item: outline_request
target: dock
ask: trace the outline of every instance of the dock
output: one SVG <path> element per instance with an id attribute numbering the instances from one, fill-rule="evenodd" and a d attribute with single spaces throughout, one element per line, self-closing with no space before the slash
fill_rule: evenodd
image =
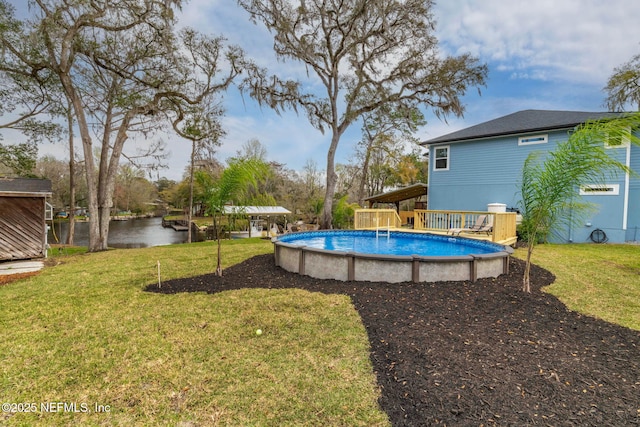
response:
<path id="1" fill-rule="evenodd" d="M 162 220 L 162 226 L 166 228 L 171 228 L 175 230 L 176 231 L 188 231 L 189 227 L 187 221 L 182 219 L 176 220 L 166 220 L 164 217 Z"/>

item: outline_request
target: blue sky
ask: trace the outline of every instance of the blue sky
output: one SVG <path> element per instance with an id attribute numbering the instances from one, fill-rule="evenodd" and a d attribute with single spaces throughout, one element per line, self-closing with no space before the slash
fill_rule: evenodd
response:
<path id="1" fill-rule="evenodd" d="M 436 30 L 443 53 L 454 54 L 470 52 L 490 67 L 487 87 L 481 88 L 481 97 L 474 88 L 465 97 L 466 111 L 463 118 L 449 117 L 446 124 L 425 110 L 428 124 L 417 133 L 419 139 L 426 140 L 524 109 L 545 109 L 591 111 L 605 111 L 603 87 L 615 68 L 640 53 L 640 3 L 635 0 L 508 0 L 439 0 L 433 11 L 438 23 Z M 227 135 L 218 151 L 222 161 L 236 152 L 248 139 L 257 138 L 267 148 L 268 158 L 285 164 L 289 169 L 300 170 L 309 159 L 315 160 L 320 169 L 324 169 L 330 134 L 323 135 L 309 124 L 305 116 L 287 112 L 279 116 L 266 107 L 261 109 L 248 97 L 243 100 L 234 89 L 225 94 L 224 104 L 227 112 L 223 122 Z M 215 35 L 223 34 L 232 43 L 240 45 L 260 64 L 284 77 L 291 77 L 312 85 L 303 66 L 294 62 L 277 62 L 272 51 L 272 37 L 262 26 L 251 23 L 246 12 L 238 7 L 234 0 L 192 0 L 183 6 L 179 23 Z M 180 180 L 188 161 L 188 149 L 176 138 L 164 136 L 171 152 L 170 169 L 160 174 L 172 179 Z M 353 153 L 353 146 L 360 137 L 360 128 L 357 123 L 343 138 L 337 154 L 337 162 L 346 162 Z M 40 154 L 64 152 L 64 148 L 58 145 L 41 147 Z"/>
<path id="2" fill-rule="evenodd" d="M 523 109 L 548 109 L 594 111 L 605 111 L 603 89 L 614 68 L 628 61 L 640 51 L 640 26 L 637 21 L 640 11 L 640 4 L 634 0 L 613 0 L 606 2 L 591 0 L 509 0 L 441 0 L 435 5 L 434 14 L 438 22 L 437 32 L 443 52 L 450 54 L 471 53 L 489 66 L 488 86 L 481 89 L 481 97 L 474 88 L 465 96 L 466 112 L 463 118 L 449 117 L 446 124 L 426 111 L 428 123 L 418 134 L 419 139 L 425 140 Z M 220 151 L 221 157 L 232 155 L 242 143 L 251 138 L 258 138 L 267 148 L 269 158 L 285 163 L 291 169 L 300 170 L 308 159 L 315 159 L 324 170 L 330 134 L 323 135 L 309 125 L 304 115 L 298 116 L 291 112 L 279 116 L 266 109 L 260 110 L 250 99 L 243 105 L 229 93 L 225 123 L 228 134 Z M 249 22 L 246 13 L 229 0 L 198 0 L 190 2 L 183 10 L 182 23 L 206 32 L 222 33 L 232 42 L 241 45 L 264 66 L 283 74 L 306 81 L 306 72 L 298 63 L 276 63 L 272 53 L 272 36 L 262 27 Z M 346 162 L 353 153 L 353 145 L 360 137 L 360 125 L 354 125 L 341 141 L 337 156 L 339 161 Z"/>

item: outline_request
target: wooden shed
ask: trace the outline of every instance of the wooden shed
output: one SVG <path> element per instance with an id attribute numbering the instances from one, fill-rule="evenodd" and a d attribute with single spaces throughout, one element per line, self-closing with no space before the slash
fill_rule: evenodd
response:
<path id="1" fill-rule="evenodd" d="M 52 192 L 51 180 L 39 179 L 13 178 L 0 178 L 0 261 L 40 258 L 46 257 L 47 237 L 47 226 L 46 222 L 48 209 L 46 198 L 51 196 Z"/>

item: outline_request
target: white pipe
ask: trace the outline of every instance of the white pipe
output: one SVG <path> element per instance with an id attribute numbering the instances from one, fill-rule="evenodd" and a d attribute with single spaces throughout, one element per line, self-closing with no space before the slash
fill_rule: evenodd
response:
<path id="1" fill-rule="evenodd" d="M 628 216 L 629 192 L 630 176 L 628 172 L 625 175 L 625 192 L 624 197 L 623 216 L 623 220 L 622 229 L 626 231 L 627 230 Z M 631 158 L 631 154 L 630 152 L 631 148 L 631 144 L 629 143 L 626 149 L 626 164 L 627 168 L 630 168 Z"/>

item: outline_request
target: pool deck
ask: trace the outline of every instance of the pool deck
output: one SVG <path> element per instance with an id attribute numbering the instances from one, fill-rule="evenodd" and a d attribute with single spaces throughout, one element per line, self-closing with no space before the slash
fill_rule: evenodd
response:
<path id="1" fill-rule="evenodd" d="M 500 241 L 493 242 L 492 236 L 485 233 L 462 232 L 454 236 L 458 237 L 462 237 L 471 239 L 484 241 L 496 243 L 505 246 L 514 246 L 517 241 L 517 237 L 513 237 L 509 239 Z M 389 230 L 392 231 L 412 233 L 425 233 L 437 235 L 452 236 L 448 231 L 432 230 L 424 230 L 408 228 L 404 227 L 400 228 L 394 227 L 390 227 Z M 383 229 L 378 229 L 385 232 L 386 232 L 387 228 L 386 227 Z M 375 231 L 375 229 L 366 229 L 371 230 Z"/>
<path id="2" fill-rule="evenodd" d="M 492 237 L 483 233 L 472 233 L 462 232 L 455 235 L 457 236 L 472 239 L 486 241 L 496 243 L 505 246 L 511 246 L 515 245 L 517 241 L 517 237 L 512 238 L 500 241 L 493 242 Z M 423 232 L 440 235 L 452 235 L 447 232 L 431 231 L 411 230 L 413 232 Z"/>

